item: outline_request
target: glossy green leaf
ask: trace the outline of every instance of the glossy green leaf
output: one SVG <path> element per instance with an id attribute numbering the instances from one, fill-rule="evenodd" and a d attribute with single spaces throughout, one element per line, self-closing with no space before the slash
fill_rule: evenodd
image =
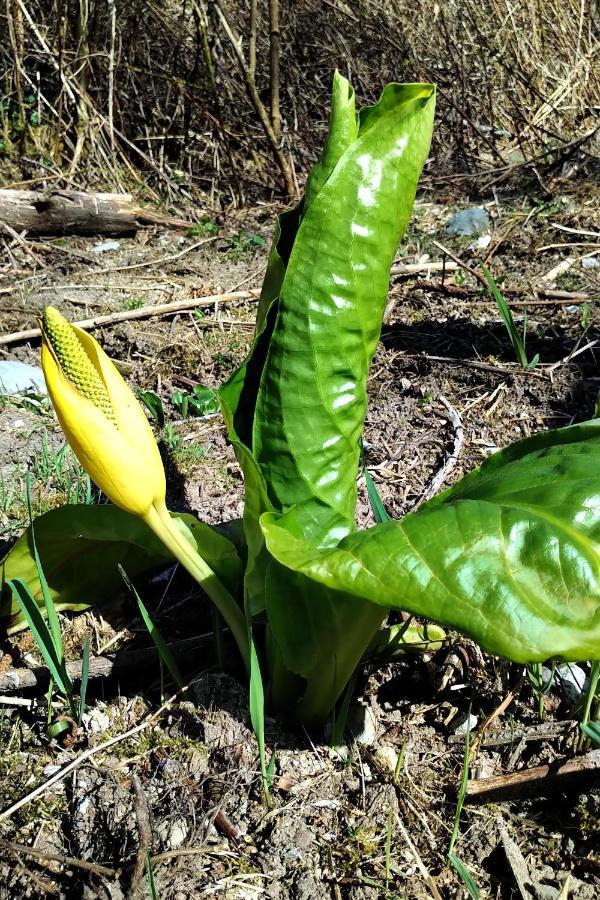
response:
<path id="1" fill-rule="evenodd" d="M 364 422 L 368 368 L 377 344 L 387 294 L 390 265 L 411 213 L 418 179 L 430 145 L 435 94 L 432 85 L 390 85 L 386 87 L 377 105 L 362 111 L 356 137 L 349 133 L 348 105 L 339 91 L 335 92 L 330 135 L 342 135 L 332 141 L 333 154 L 343 151 L 333 166 L 324 161 L 316 171 L 317 194 L 309 187 L 311 199 L 303 214 L 290 254 L 277 305 L 277 313 L 261 375 L 253 422 L 251 449 L 264 476 L 273 507 L 283 512 L 295 504 L 305 534 L 322 545 L 333 544 L 353 529 L 361 435 Z"/>
<path id="2" fill-rule="evenodd" d="M 159 540 L 141 520 L 111 505 L 68 505 L 49 511 L 35 520 L 35 536 L 41 563 L 56 609 L 82 610 L 93 604 L 105 603 L 120 589 L 122 582 L 117 567 L 120 563 L 132 578 L 145 571 L 170 563 L 173 558 Z M 1 588 L 0 617 L 11 631 L 23 626 L 24 621 L 6 585 L 10 579 L 20 579 L 28 584 L 38 605 L 43 606 L 43 596 L 30 533 L 28 528 L 0 563 L 0 582 Z M 187 513 L 179 517 L 191 532 L 202 556 L 230 590 L 238 591 L 241 577 L 241 562 L 233 543 Z"/>
<path id="3" fill-rule="evenodd" d="M 600 485 L 597 474 L 600 463 L 600 420 L 538 436 L 506 449 L 433 502 L 399 522 L 392 521 L 344 538 L 336 548 L 318 550 L 303 538 L 293 512 L 283 517 L 265 513 L 261 521 L 268 549 L 282 565 L 325 586 L 391 608 L 400 608 L 465 632 L 492 653 L 523 663 L 559 657 L 569 660 L 600 659 Z"/>
<path id="4" fill-rule="evenodd" d="M 352 673 L 362 658 L 386 616 L 388 610 L 343 591 L 315 584 L 313 580 L 271 560 L 267 568 L 267 579 L 265 589 L 268 620 L 288 670 L 305 678 L 304 690 L 296 708 L 296 714 L 304 723 L 312 726 L 322 722 L 342 692 Z M 275 703 L 282 704 L 275 695 Z"/>

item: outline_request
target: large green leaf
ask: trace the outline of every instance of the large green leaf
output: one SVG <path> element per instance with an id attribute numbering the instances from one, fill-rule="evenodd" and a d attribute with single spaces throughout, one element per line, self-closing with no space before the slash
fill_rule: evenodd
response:
<path id="1" fill-rule="evenodd" d="M 334 705 L 386 616 L 387 610 L 347 592 L 324 586 L 270 559 L 267 569 L 265 596 L 269 624 L 288 670 L 305 678 L 305 683 L 295 713 L 306 724 L 311 726 L 320 724 Z"/>
<path id="2" fill-rule="evenodd" d="M 585 425 L 544 433 L 505 450 L 430 504 L 399 522 L 392 521 L 344 538 L 336 548 L 319 550 L 305 540 L 293 511 L 282 517 L 267 512 L 261 519 L 268 549 L 281 565 L 324 586 L 390 608 L 400 608 L 450 626 L 469 635 L 490 652 L 523 663 L 559 657 L 569 660 L 600 659 L 600 419 Z"/>
<path id="3" fill-rule="evenodd" d="M 57 609 L 81 610 L 108 600 L 123 586 L 118 569 L 119 563 L 132 578 L 144 571 L 171 563 L 172 556 L 153 533 L 140 519 L 113 506 L 107 505 L 68 505 L 49 511 L 35 520 L 35 537 L 41 563 L 51 595 Z M 11 631 L 23 626 L 23 620 L 7 586 L 9 579 L 20 579 L 27 584 L 37 602 L 43 604 L 42 592 L 32 546 L 31 532 L 28 528 L 0 563 L 0 617 Z M 183 514 L 178 516 L 191 532 L 200 553 L 230 590 L 238 591 L 241 575 L 241 561 L 232 543 L 190 514 Z"/>
<path id="4" fill-rule="evenodd" d="M 315 704 L 334 701 L 384 618 L 382 610 L 346 594 L 317 587 L 309 580 L 277 568 L 265 548 L 259 518 L 264 512 L 283 511 L 294 505 L 304 533 L 317 544 L 334 543 L 354 528 L 359 442 L 365 413 L 367 372 L 378 339 L 387 292 L 390 265 L 412 209 L 417 181 L 430 144 L 435 93 L 431 85 L 388 85 L 377 105 L 356 116 L 353 90 L 345 78 L 335 74 L 327 145 L 308 180 L 305 198 L 297 208 L 279 218 L 257 314 L 256 336 L 250 357 L 219 392 L 229 435 L 244 473 L 246 500 L 244 523 L 248 553 L 245 587 L 245 609 L 252 620 L 267 610 L 269 628 L 267 638 L 278 673 L 271 686 L 286 680 L 283 669 L 305 678 L 304 719 L 317 715 Z"/>
<path id="5" fill-rule="evenodd" d="M 323 545 L 332 545 L 354 528 L 359 447 L 365 412 L 368 368 L 377 344 L 387 294 L 390 265 L 411 213 L 417 182 L 430 145 L 434 106 L 434 88 L 430 85 L 387 85 L 378 104 L 361 112 L 358 134 L 349 110 L 350 87 L 338 76 L 328 142 L 324 158 L 309 185 L 310 204 L 304 210 L 286 268 L 258 391 L 250 447 L 264 476 L 273 507 L 282 512 L 295 505 L 306 536 Z"/>

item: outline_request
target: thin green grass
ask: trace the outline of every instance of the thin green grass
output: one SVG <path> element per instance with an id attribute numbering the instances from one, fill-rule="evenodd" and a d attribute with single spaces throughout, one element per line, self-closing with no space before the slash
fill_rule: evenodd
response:
<path id="1" fill-rule="evenodd" d="M 38 604 L 29 587 L 21 578 L 13 579 L 8 582 L 8 586 L 20 608 L 33 634 L 41 654 L 49 669 L 52 681 L 48 699 L 49 716 L 51 708 L 52 685 L 54 685 L 68 702 L 72 717 L 78 721 L 80 714 L 80 707 L 75 700 L 73 683 L 67 672 L 61 628 L 57 612 L 47 582 L 39 556 L 35 536 L 35 529 L 31 505 L 30 482 L 26 477 L 26 493 L 30 524 L 30 537 L 47 619 L 45 619 Z M 51 729 L 51 724 L 48 732 L 53 736 Z"/>
<path id="2" fill-rule="evenodd" d="M 459 833 L 461 815 L 467 791 L 470 754 L 470 730 L 471 708 L 469 707 L 467 718 L 468 725 L 465 740 L 465 749 L 461 779 L 458 793 L 456 810 L 447 858 L 463 882 L 470 896 L 475 900 L 479 900 L 480 894 L 478 889 L 466 867 L 462 861 L 454 852 Z"/>
<path id="3" fill-rule="evenodd" d="M 152 620 L 149 613 L 138 592 L 121 565 L 118 568 L 126 586 L 136 601 L 143 621 L 157 649 L 160 660 L 169 673 L 173 681 L 179 690 L 183 688 L 185 683 L 180 671 L 168 646 L 159 630 Z"/>
<path id="4" fill-rule="evenodd" d="M 488 285 L 489 292 L 496 302 L 501 317 L 505 326 L 515 354 L 520 365 L 525 368 L 533 368 L 539 363 L 539 354 L 537 354 L 530 360 L 528 360 L 526 349 L 527 325 L 527 316 L 524 317 L 523 329 L 522 336 L 518 331 L 514 321 L 512 313 L 507 302 L 490 272 L 485 266 L 482 266 L 482 270 Z"/>
<path id="5" fill-rule="evenodd" d="M 271 808 L 270 789 L 273 774 L 269 772 L 271 765 L 267 766 L 266 759 L 264 704 L 264 692 L 261 669 L 251 627 L 249 627 L 248 632 L 250 652 L 250 672 L 249 709 L 252 726 L 258 744 L 261 779 L 264 799 L 267 808 Z M 274 766 L 274 754 L 270 759 Z"/>

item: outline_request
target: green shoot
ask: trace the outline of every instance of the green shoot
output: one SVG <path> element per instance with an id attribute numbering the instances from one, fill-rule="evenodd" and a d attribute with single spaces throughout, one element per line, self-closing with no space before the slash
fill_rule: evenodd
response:
<path id="1" fill-rule="evenodd" d="M 331 745 L 332 749 L 337 749 L 342 743 L 347 724 L 348 715 L 350 703 L 355 689 L 357 677 L 357 670 L 355 670 L 350 679 L 345 689 L 338 713 L 334 709 L 332 714 L 333 718 L 331 737 Z"/>
<path id="2" fill-rule="evenodd" d="M 172 394 L 171 401 L 182 419 L 186 419 L 188 416 L 189 399 L 190 399 L 188 394 L 182 391 L 177 391 Z"/>
<path id="3" fill-rule="evenodd" d="M 365 464 L 364 469 L 367 491 L 371 507 L 375 520 L 379 524 L 388 521 L 390 517 L 386 510 L 372 477 Z"/>
<path id="4" fill-rule="evenodd" d="M 600 748 L 600 722 L 592 722 L 594 723 L 581 724 L 581 729 L 584 735 L 594 744 Z"/>
<path id="5" fill-rule="evenodd" d="M 165 424 L 165 417 L 163 404 L 160 396 L 151 390 L 139 392 L 139 398 L 149 411 L 152 417 L 157 423 L 160 428 L 163 428 Z"/>
<path id="6" fill-rule="evenodd" d="M 40 608 L 28 585 L 22 579 L 18 578 L 8 581 L 8 586 L 16 600 L 33 634 L 39 649 L 50 671 L 51 679 L 68 702 L 73 718 L 78 717 L 73 691 L 73 684 L 67 672 L 64 654 L 64 648 L 59 619 L 45 576 L 38 552 L 33 521 L 29 476 L 26 475 L 26 495 L 30 524 L 31 542 L 46 614 L 45 620 Z M 49 710 L 51 709 L 51 695 L 49 695 Z"/>
<path id="7" fill-rule="evenodd" d="M 463 882 L 469 894 L 473 900 L 479 900 L 480 894 L 479 890 L 468 870 L 460 858 L 458 858 L 455 854 L 449 853 L 448 855 L 448 859 Z"/>
<path id="8" fill-rule="evenodd" d="M 27 584 L 20 579 L 14 579 L 8 582 L 8 586 L 17 602 L 33 634 L 41 654 L 51 674 L 52 680 L 60 692 L 68 701 L 75 718 L 76 712 L 73 697 L 73 684 L 67 672 L 64 657 L 62 637 L 58 631 L 59 637 L 57 642 L 52 630 L 45 621 L 40 609 Z M 46 610 L 51 609 L 56 613 L 50 597 L 44 592 L 45 596 Z M 46 598 L 50 600 L 49 605 Z"/>
<path id="9" fill-rule="evenodd" d="M 479 900 L 479 891 L 465 865 L 454 853 L 454 849 L 458 836 L 460 824 L 460 819 L 467 791 L 470 754 L 470 727 L 471 707 L 469 706 L 467 717 L 468 724 L 465 739 L 465 750 L 461 780 L 458 793 L 456 810 L 447 858 L 463 882 L 473 900 Z"/>
<path id="10" fill-rule="evenodd" d="M 248 633 L 250 652 L 250 674 L 249 707 L 252 726 L 258 745 L 261 777 L 264 799 L 268 809 L 271 805 L 269 788 L 270 780 L 266 762 L 266 754 L 264 720 L 264 693 L 261 669 L 251 628 L 249 628 Z"/>
<path id="11" fill-rule="evenodd" d="M 579 749 L 583 749 L 586 745 L 586 739 L 591 740 L 595 744 L 600 744 L 600 698 L 599 690 L 600 684 L 600 660 L 596 660 L 591 663 L 591 669 L 589 681 L 584 703 L 581 727 L 582 734 L 579 741 Z"/>
<path id="12" fill-rule="evenodd" d="M 369 501 L 376 523 L 380 524 L 389 520 L 390 517 L 386 510 L 377 488 L 367 467 L 366 462 L 364 449 L 364 445 L 361 441 L 361 461 L 364 474 Z"/>
<path id="13" fill-rule="evenodd" d="M 483 265 L 482 270 L 488 285 L 489 292 L 496 302 L 500 314 L 505 326 L 518 361 L 523 368 L 534 368 L 539 361 L 539 354 L 536 354 L 529 362 L 526 351 L 527 317 L 524 318 L 523 331 L 522 337 L 518 332 L 509 306 L 506 300 L 489 270 Z"/>
<path id="14" fill-rule="evenodd" d="M 149 851 L 146 849 L 146 877 L 148 888 L 148 892 L 151 900 L 159 900 L 159 896 L 156 887 L 151 862 Z"/>
<path id="15" fill-rule="evenodd" d="M 212 389 L 201 384 L 194 386 L 192 395 L 182 391 L 178 391 L 172 394 L 171 401 L 182 419 L 188 418 L 188 416 L 203 417 L 218 412 L 219 408 L 216 392 Z"/>
<path id="16" fill-rule="evenodd" d="M 541 663 L 532 663 L 526 667 L 528 679 L 538 700 L 538 711 L 541 721 L 545 721 L 546 716 L 544 699 L 551 689 L 554 683 L 555 677 L 555 663 L 552 663 L 552 668 L 550 676 L 546 682 L 544 682 Z"/>
<path id="17" fill-rule="evenodd" d="M 393 775 L 392 781 L 395 787 L 399 787 L 399 779 L 400 773 L 404 764 L 405 757 L 406 753 L 406 739 L 402 744 L 400 752 L 397 759 Z"/>
<path id="18" fill-rule="evenodd" d="M 160 660 L 170 674 L 173 681 L 180 691 L 184 685 L 184 680 L 171 652 L 162 635 L 152 620 L 147 609 L 135 587 L 131 581 L 123 568 L 119 565 L 118 567 L 126 586 L 136 601 L 143 621 L 158 651 Z"/>

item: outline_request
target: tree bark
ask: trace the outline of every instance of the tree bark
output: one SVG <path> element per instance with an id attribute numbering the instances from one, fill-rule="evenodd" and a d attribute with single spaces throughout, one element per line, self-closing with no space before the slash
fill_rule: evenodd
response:
<path id="1" fill-rule="evenodd" d="M 249 70 L 239 43 L 225 12 L 223 0 L 212 0 L 224 30 L 230 42 L 246 85 L 247 92 L 261 123 L 283 177 L 288 196 L 294 198 L 298 195 L 291 167 L 280 146 L 280 142 L 273 129 L 270 117 L 260 97 L 254 80 Z"/>
<path id="2" fill-rule="evenodd" d="M 162 224 L 177 227 L 190 227 L 191 223 L 163 216 L 137 207 L 131 194 L 100 193 L 54 190 L 44 191 L 0 190 L 0 222 L 9 226 L 18 232 L 24 230 L 30 234 L 72 234 L 83 235 L 104 234 L 117 235 L 133 233 L 143 224 Z"/>
<path id="3" fill-rule="evenodd" d="M 281 140 L 280 88 L 280 46 L 281 42 L 280 31 L 279 0 L 270 0 L 269 4 L 270 24 L 270 96 L 271 120 L 273 131 L 277 140 Z"/>

